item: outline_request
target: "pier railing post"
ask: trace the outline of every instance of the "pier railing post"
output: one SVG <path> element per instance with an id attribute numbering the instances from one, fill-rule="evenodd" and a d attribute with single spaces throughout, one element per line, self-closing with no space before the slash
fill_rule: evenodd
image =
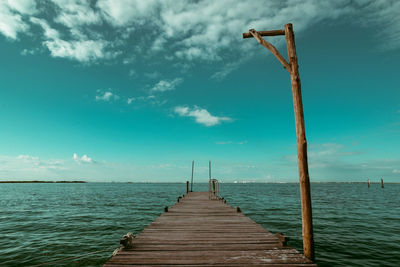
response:
<path id="1" fill-rule="evenodd" d="M 212 181 L 212 194 L 215 195 L 216 189 L 215 181 L 213 179 Z"/>
<path id="2" fill-rule="evenodd" d="M 190 193 L 189 192 L 189 181 L 186 181 L 186 194 Z"/>

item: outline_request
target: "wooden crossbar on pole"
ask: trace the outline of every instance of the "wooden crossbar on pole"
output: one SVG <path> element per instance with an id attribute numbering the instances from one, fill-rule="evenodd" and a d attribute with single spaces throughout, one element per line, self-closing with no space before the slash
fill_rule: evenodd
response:
<path id="1" fill-rule="evenodd" d="M 272 36 L 285 35 L 285 30 L 273 30 L 269 31 L 259 31 L 257 32 L 261 35 L 259 36 Z M 254 36 L 250 33 L 243 33 L 243 38 L 251 38 Z"/>
<path id="2" fill-rule="evenodd" d="M 298 65 L 293 28 L 292 24 L 286 24 L 284 30 L 262 31 L 256 31 L 252 29 L 247 33 L 243 33 L 243 38 L 249 38 L 254 37 L 259 43 L 272 52 L 274 55 L 281 63 L 290 74 L 294 109 L 296 130 L 299 178 L 300 186 L 302 214 L 302 231 L 304 255 L 311 260 L 315 260 L 313 231 L 312 212 L 311 198 L 307 154 L 307 143 L 305 133 L 305 128 L 301 89 L 300 76 L 298 70 Z M 276 36 L 279 35 L 285 35 L 288 53 L 288 63 L 274 46 L 262 38 L 262 36 Z"/>

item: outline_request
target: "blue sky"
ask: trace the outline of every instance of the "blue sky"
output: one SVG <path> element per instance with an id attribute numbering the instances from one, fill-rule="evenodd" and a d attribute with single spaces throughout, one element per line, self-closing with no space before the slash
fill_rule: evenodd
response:
<path id="1" fill-rule="evenodd" d="M 289 21 L 294 27 L 302 86 L 311 181 L 377 181 L 380 177 L 393 182 L 400 182 L 400 93 L 398 79 L 398 63 L 400 59 L 400 3 L 396 1 L 121 1 L 102 0 L 85 2 L 60 0 L 54 1 L 0 1 L 0 109 L 0 180 L 42 179 L 46 180 L 129 181 L 174 182 L 189 179 L 192 159 L 196 162 L 195 177 L 196 181 L 207 181 L 208 160 L 213 161 L 213 176 L 223 181 L 298 182 L 294 118 L 289 75 L 272 55 L 253 39 L 242 39 L 241 34 L 252 28 L 259 30 L 282 29 Z M 267 38 L 286 56 L 286 47 L 282 36 Z"/>

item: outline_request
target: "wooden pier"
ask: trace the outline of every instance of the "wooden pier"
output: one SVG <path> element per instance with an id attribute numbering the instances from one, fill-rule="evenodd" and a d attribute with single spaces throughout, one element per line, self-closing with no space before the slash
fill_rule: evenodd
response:
<path id="1" fill-rule="evenodd" d="M 272 234 L 246 216 L 241 213 L 239 209 L 231 207 L 220 200 L 210 200 L 208 192 L 189 192 L 186 196 L 180 199 L 175 205 L 171 207 L 134 238 L 132 248 L 126 248 L 122 249 L 106 263 L 104 267 L 131 266 L 275 266 L 318 266 L 297 251 L 286 245 L 283 236 Z"/>

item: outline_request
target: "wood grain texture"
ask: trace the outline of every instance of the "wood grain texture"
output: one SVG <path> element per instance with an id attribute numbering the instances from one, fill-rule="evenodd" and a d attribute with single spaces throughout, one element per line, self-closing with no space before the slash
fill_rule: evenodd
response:
<path id="1" fill-rule="evenodd" d="M 271 52 L 281 63 L 286 70 L 290 73 L 291 71 L 291 67 L 289 63 L 286 60 L 273 45 L 261 37 L 261 36 L 258 32 L 253 29 L 250 29 L 249 32 L 258 42 L 266 48 L 271 51 Z"/>
<path id="2" fill-rule="evenodd" d="M 261 35 L 259 36 L 272 36 L 285 35 L 285 30 L 273 30 L 269 31 L 259 31 L 257 32 Z M 250 33 L 243 33 L 243 38 L 251 38 L 254 36 Z"/>
<path id="3" fill-rule="evenodd" d="M 308 259 L 294 249 L 282 244 L 280 239 L 232 207 L 218 200 L 210 200 L 207 192 L 189 192 L 186 196 L 159 217 L 145 229 L 134 238 L 132 248 L 121 250 L 103 266 L 109 267 L 128 266 L 276 266 L 317 266 Z"/>
<path id="4" fill-rule="evenodd" d="M 313 229 L 311 196 L 309 176 L 307 150 L 307 144 L 305 132 L 305 126 L 302 100 L 300 76 L 298 69 L 298 60 L 296 52 L 295 40 L 293 28 L 292 24 L 285 24 L 285 34 L 290 67 L 291 69 L 290 73 L 295 119 L 297 142 L 298 168 L 301 198 L 302 214 L 302 231 L 304 255 L 311 260 L 315 260 Z"/>

